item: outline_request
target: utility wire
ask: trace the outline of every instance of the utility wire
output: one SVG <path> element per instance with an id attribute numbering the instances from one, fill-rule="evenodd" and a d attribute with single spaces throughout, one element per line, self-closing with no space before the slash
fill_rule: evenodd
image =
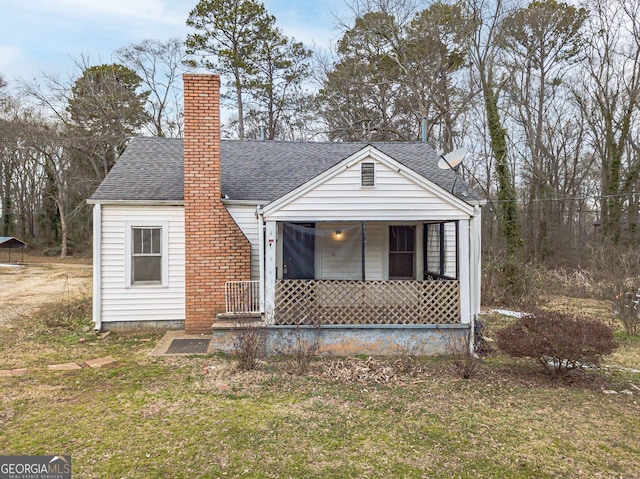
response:
<path id="1" fill-rule="evenodd" d="M 510 202 L 523 203 L 542 202 L 563 201 L 574 201 L 581 200 L 594 199 L 623 198 L 638 196 L 640 196 L 640 192 L 634 192 L 632 193 L 621 194 L 605 195 L 593 195 L 572 197 L 554 198 L 544 198 L 524 199 L 520 198 L 513 200 L 506 200 L 490 199 L 494 203 L 506 203 Z"/>

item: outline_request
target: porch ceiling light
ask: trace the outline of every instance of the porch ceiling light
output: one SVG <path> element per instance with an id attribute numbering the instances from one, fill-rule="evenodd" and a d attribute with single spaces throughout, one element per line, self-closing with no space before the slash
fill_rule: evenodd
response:
<path id="1" fill-rule="evenodd" d="M 335 234 L 338 239 L 340 239 L 342 235 L 342 231 L 341 230 L 337 230 L 336 229 Z"/>

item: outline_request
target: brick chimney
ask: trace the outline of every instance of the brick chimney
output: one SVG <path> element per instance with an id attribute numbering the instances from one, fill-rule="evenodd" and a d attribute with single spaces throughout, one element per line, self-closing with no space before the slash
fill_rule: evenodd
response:
<path id="1" fill-rule="evenodd" d="M 186 279 L 185 284 L 186 303 L 185 318 L 185 332 L 190 333 L 209 333 L 217 314 L 225 312 L 225 281 L 250 280 L 250 244 L 221 201 L 220 132 L 220 79 L 218 75 L 184 74 L 183 78 L 184 84 L 184 186 Z"/>

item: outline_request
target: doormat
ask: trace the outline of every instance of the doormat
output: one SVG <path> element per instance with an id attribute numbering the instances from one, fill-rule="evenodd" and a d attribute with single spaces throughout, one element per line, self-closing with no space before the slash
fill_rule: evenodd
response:
<path id="1" fill-rule="evenodd" d="M 169 347 L 164 354 L 198 354 L 207 353 L 210 342 L 210 339 L 173 339 Z"/>

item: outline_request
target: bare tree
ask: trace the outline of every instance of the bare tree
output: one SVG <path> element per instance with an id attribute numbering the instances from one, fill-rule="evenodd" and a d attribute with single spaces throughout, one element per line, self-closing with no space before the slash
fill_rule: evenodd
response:
<path id="1" fill-rule="evenodd" d="M 51 77 L 45 77 L 48 85 L 44 88 L 36 84 L 23 84 L 23 90 L 38 102 L 46 118 L 35 119 L 29 142 L 30 148 L 37 152 L 38 165 L 45 177 L 42 195 L 50 229 L 60 228 L 61 255 L 66 255 L 68 238 L 72 227 L 70 220 L 78 217 L 76 228 L 86 237 L 90 232 L 86 227 L 89 211 L 84 201 L 95 189 L 108 173 L 128 141 L 149 119 L 144 107 L 148 92 L 140 92 L 141 78 L 128 67 L 119 64 L 88 66 L 88 58 L 77 64 L 80 71 L 78 77 L 67 82 Z"/>
<path id="2" fill-rule="evenodd" d="M 148 39 L 117 50 L 115 55 L 118 62 L 132 69 L 141 78 L 143 87 L 149 91 L 147 105 L 151 121 L 150 128 L 152 134 L 159 137 L 181 137 L 183 132 L 183 122 L 182 91 L 180 83 L 186 57 L 183 42 L 176 37 L 165 41 Z"/>
<path id="3" fill-rule="evenodd" d="M 512 124 L 513 152 L 520 154 L 525 181 L 523 196 L 528 202 L 523 214 L 525 238 L 530 252 L 535 256 L 541 258 L 553 251 L 551 236 L 553 230 L 557 230 L 563 222 L 564 216 L 562 197 L 576 192 L 565 190 L 563 183 L 572 179 L 563 177 L 563 172 L 572 172 L 563 168 L 564 161 L 572 161 L 575 157 L 571 152 L 559 147 L 571 137 L 566 135 L 572 130 L 580 138 L 581 123 L 574 120 L 578 116 L 568 100 L 567 74 L 578 58 L 582 40 L 580 29 L 587 16 L 587 11 L 554 0 L 547 0 L 543 2 L 534 2 L 523 8 L 514 9 L 501 22 L 498 38 L 503 66 L 508 73 L 504 91 L 509 98 L 511 107 L 507 112 L 508 119 Z M 569 153 L 568 159 L 563 153 Z"/>
<path id="4" fill-rule="evenodd" d="M 602 201 L 600 206 L 604 236 L 615 243 L 620 242 L 625 212 L 637 217 L 637 203 L 635 212 L 629 209 L 631 193 L 637 188 L 640 175 L 640 158 L 637 140 L 640 105 L 640 4 L 632 0 L 594 0 L 591 5 L 586 46 L 587 52 L 582 63 L 582 74 L 574 89 L 574 95 L 589 128 L 591 146 L 600 161 Z"/>
<path id="5" fill-rule="evenodd" d="M 52 224 L 52 230 L 39 231 L 39 227 L 46 213 L 43 209 L 43 193 L 46 182 L 46 176 L 40 162 L 41 156 L 38 143 L 35 139 L 35 133 L 42 119 L 38 112 L 24 105 L 20 99 L 5 97 L 0 114 L 0 182 L 2 186 L 0 193 L 2 220 L 0 227 L 0 235 L 14 235 L 32 239 L 38 237 L 39 243 L 45 244 L 49 238 L 51 231 L 55 231 L 56 223 Z"/>

